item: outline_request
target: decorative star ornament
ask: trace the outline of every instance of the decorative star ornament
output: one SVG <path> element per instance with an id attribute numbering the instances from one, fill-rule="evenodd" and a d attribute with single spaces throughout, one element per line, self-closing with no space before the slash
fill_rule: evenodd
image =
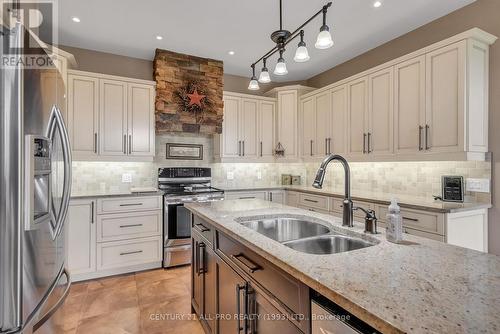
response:
<path id="1" fill-rule="evenodd" d="M 192 94 L 188 94 L 186 95 L 190 98 L 189 105 L 189 106 L 196 105 L 197 105 L 201 108 L 202 107 L 201 102 L 202 99 L 206 97 L 206 95 L 201 95 L 197 92 L 196 88 Z"/>

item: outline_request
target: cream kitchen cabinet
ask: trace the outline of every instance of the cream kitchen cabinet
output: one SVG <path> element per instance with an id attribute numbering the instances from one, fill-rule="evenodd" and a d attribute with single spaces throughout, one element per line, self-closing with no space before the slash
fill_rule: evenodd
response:
<path id="1" fill-rule="evenodd" d="M 347 83 L 348 97 L 348 155 L 355 157 L 359 157 L 368 153 L 367 144 L 368 105 L 368 77 L 363 77 Z"/>
<path id="2" fill-rule="evenodd" d="M 70 203 L 65 229 L 66 237 L 67 261 L 68 269 L 72 275 L 80 275 L 95 272 L 96 268 L 96 210 L 95 199 L 89 200 L 72 200 Z"/>
<path id="3" fill-rule="evenodd" d="M 92 159 L 98 156 L 99 151 L 98 147 L 99 123 L 99 103 L 98 99 L 99 93 L 99 81 L 97 78 L 83 75 L 68 75 L 68 113 L 69 133 L 73 156 L 76 159 L 80 157 L 83 158 L 87 157 Z"/>
<path id="4" fill-rule="evenodd" d="M 394 85 L 395 89 L 394 100 L 394 129 L 395 153 L 398 155 L 408 154 L 413 155 L 423 150 L 422 139 L 423 124 L 425 124 L 425 56 L 419 56 L 395 65 L 394 70 Z"/>
<path id="5" fill-rule="evenodd" d="M 346 144 L 347 132 L 347 88 L 345 84 L 331 88 L 331 111 L 329 115 L 330 117 L 328 121 L 330 128 L 328 145 L 329 147 L 329 153 L 341 154 L 345 154 L 347 150 Z"/>
<path id="6" fill-rule="evenodd" d="M 133 196 L 131 197 L 124 197 L 77 199 L 71 201 L 65 228 L 68 268 L 75 281 L 83 280 L 161 267 L 163 248 L 162 238 L 163 232 L 162 215 L 162 196 Z"/>
<path id="7" fill-rule="evenodd" d="M 286 90 L 277 92 L 278 104 L 278 119 L 277 123 L 278 141 L 283 147 L 285 151 L 284 154 L 284 158 L 292 160 L 298 158 L 298 116 L 298 94 L 297 90 Z"/>
<path id="8" fill-rule="evenodd" d="M 368 80 L 369 93 L 368 94 L 368 117 L 366 150 L 368 154 L 377 155 L 389 155 L 393 153 L 393 75 L 393 67 L 389 67 L 369 75 Z"/>
<path id="9" fill-rule="evenodd" d="M 275 127 L 276 121 L 276 103 L 273 101 L 260 101 L 260 105 L 258 117 L 259 127 L 258 126 L 259 134 L 259 157 L 262 159 L 267 159 L 269 160 L 274 159 L 274 154 L 276 135 L 276 131 Z"/>
<path id="10" fill-rule="evenodd" d="M 152 160 L 155 154 L 154 100 L 155 96 L 154 82 L 71 70 L 68 75 L 69 88 L 68 93 L 68 125 L 74 160 L 89 160 L 146 161 Z"/>
<path id="11" fill-rule="evenodd" d="M 235 93 L 224 92 L 224 117 L 221 135 L 215 135 L 214 140 L 215 150 L 215 154 L 222 161 L 230 162 L 247 161 L 274 161 L 275 125 L 275 117 L 276 104 L 275 99 Z"/>
<path id="12" fill-rule="evenodd" d="M 316 156 L 315 155 L 316 150 L 315 147 L 317 145 L 316 138 L 316 115 L 314 103 L 314 97 L 311 97 L 301 101 L 300 123 L 301 141 L 301 154 L 303 158 Z"/>

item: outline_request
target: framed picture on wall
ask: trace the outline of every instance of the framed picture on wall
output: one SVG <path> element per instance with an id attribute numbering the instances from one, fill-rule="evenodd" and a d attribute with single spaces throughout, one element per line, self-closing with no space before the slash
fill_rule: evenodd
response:
<path id="1" fill-rule="evenodd" d="M 203 160 L 203 145 L 199 144 L 192 144 L 170 143 L 166 143 L 166 159 L 187 160 Z"/>

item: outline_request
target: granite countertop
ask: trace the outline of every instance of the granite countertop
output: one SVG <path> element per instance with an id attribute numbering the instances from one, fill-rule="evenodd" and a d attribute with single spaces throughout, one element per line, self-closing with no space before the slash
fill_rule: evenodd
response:
<path id="1" fill-rule="evenodd" d="M 211 222 L 220 230 L 240 242 L 334 302 L 382 332 L 397 333 L 498 333 L 500 329 L 500 257 L 442 243 L 437 241 L 406 235 L 404 243 L 394 244 L 386 241 L 384 234 L 366 236 L 363 232 L 363 224 L 356 223 L 354 228 L 342 228 L 340 220 L 331 216 L 260 200 L 230 200 L 218 202 L 185 204 L 188 209 Z M 374 246 L 349 252 L 329 255 L 314 255 L 293 250 L 237 223 L 240 217 L 284 215 L 304 216 L 328 226 L 332 229 L 358 235 L 364 239 L 375 238 L 378 243 Z"/>
<path id="2" fill-rule="evenodd" d="M 474 202 L 466 203 L 454 203 L 438 201 L 429 198 L 407 195 L 393 195 L 376 192 L 362 191 L 357 191 L 353 190 L 351 193 L 353 200 L 366 201 L 384 205 L 389 205 L 392 198 L 395 197 L 401 206 L 407 208 L 421 210 L 428 210 L 443 213 L 450 213 L 480 209 L 490 208 L 493 206 L 489 203 Z M 335 197 L 344 198 L 344 193 L 325 186 L 321 189 L 317 189 L 311 186 L 299 185 L 289 185 L 283 186 L 279 185 L 277 186 L 268 186 L 240 187 L 236 186 L 228 187 L 221 186 L 217 187 L 227 192 L 236 191 L 275 190 L 288 190 Z"/>
<path id="3" fill-rule="evenodd" d="M 120 191 L 119 192 L 107 191 L 103 192 L 99 191 L 85 191 L 83 192 L 72 192 L 71 199 L 97 198 L 110 197 L 131 197 L 138 196 L 136 197 L 145 196 L 163 196 L 163 191 L 142 192 Z"/>

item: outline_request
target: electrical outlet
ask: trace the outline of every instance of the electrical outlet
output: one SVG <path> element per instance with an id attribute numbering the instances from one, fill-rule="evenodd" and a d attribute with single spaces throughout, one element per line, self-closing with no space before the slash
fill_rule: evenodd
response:
<path id="1" fill-rule="evenodd" d="M 259 169 L 259 171 L 257 171 L 257 179 L 260 180 L 262 179 L 262 173 Z"/>
<path id="2" fill-rule="evenodd" d="M 230 171 L 228 171 L 227 174 L 227 180 L 234 180 L 234 172 Z"/>
<path id="3" fill-rule="evenodd" d="M 124 173 L 123 175 L 122 173 L 122 183 L 132 183 L 132 174 L 128 173 Z"/>
<path id="4" fill-rule="evenodd" d="M 472 178 L 467 178 L 466 181 L 466 191 L 474 192 L 478 192 L 489 193 L 490 191 L 490 180 L 488 179 Z"/>

